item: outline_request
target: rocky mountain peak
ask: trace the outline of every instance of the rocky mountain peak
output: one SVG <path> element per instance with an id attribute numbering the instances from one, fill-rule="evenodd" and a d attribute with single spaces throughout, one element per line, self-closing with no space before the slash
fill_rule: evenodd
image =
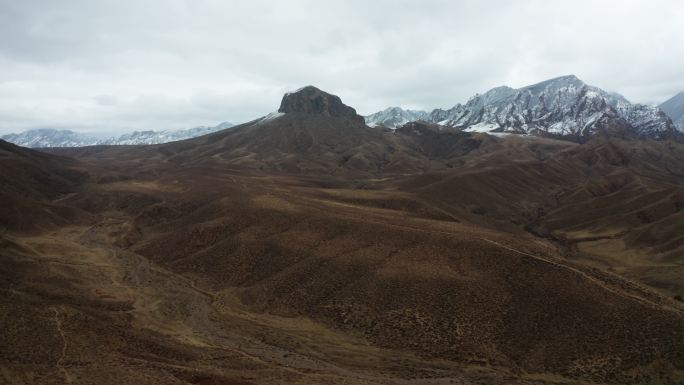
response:
<path id="1" fill-rule="evenodd" d="M 295 91 L 287 93 L 284 95 L 278 112 L 285 113 L 293 113 L 309 115 L 317 115 L 331 117 L 337 117 L 350 118 L 362 122 L 364 119 L 356 113 L 355 109 L 344 104 L 338 96 L 327 93 L 313 86 L 307 86 Z"/>

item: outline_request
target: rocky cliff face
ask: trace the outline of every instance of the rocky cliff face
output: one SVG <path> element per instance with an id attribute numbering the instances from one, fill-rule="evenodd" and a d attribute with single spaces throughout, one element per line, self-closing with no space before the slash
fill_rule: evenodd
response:
<path id="1" fill-rule="evenodd" d="M 327 93 L 313 86 L 307 86 L 296 91 L 285 94 L 283 98 L 278 112 L 289 114 L 317 115 L 329 117 L 334 117 L 345 118 L 363 122 L 365 119 L 356 113 L 355 109 L 344 104 L 338 96 Z"/>

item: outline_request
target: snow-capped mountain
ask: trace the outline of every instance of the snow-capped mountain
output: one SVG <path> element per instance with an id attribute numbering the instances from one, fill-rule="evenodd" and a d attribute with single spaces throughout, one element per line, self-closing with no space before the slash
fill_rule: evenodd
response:
<path id="1" fill-rule="evenodd" d="M 658 138 L 672 135 L 676 130 L 670 118 L 657 107 L 631 103 L 621 95 L 613 93 L 588 85 L 573 75 L 569 75 L 548 80 L 529 86 L 517 89 L 504 86 L 492 89 L 483 94 L 478 94 L 472 97 L 464 104 L 459 104 L 448 110 L 438 109 L 431 111 L 426 121 L 467 131 L 493 132 L 506 132 L 522 134 L 550 134 L 564 136 L 589 136 L 599 129 L 617 126 L 628 126 L 639 136 Z"/>
<path id="2" fill-rule="evenodd" d="M 396 107 L 390 107 L 382 111 L 369 115 L 365 117 L 366 124 L 370 126 L 383 126 L 391 128 L 395 128 L 410 122 L 425 120 L 429 119 L 429 115 L 426 111 L 406 110 Z"/>
<path id="3" fill-rule="evenodd" d="M 74 132 L 69 130 L 43 129 L 34 129 L 15 134 L 8 134 L 1 137 L 0 138 L 6 141 L 25 147 L 33 148 L 48 147 L 79 147 L 97 144 L 98 140 L 96 137 Z"/>
<path id="4" fill-rule="evenodd" d="M 120 136 L 99 141 L 98 144 L 109 145 L 129 145 L 152 144 L 158 144 L 182 140 L 196 137 L 208 134 L 213 132 L 232 127 L 234 125 L 228 122 L 224 122 L 214 127 L 204 126 L 200 126 L 187 129 L 152 131 L 136 131 L 124 134 Z"/>
<path id="5" fill-rule="evenodd" d="M 673 121 L 680 131 L 684 131 L 684 91 L 683 91 L 673 97 L 660 105 L 659 106 Z"/>
<path id="6" fill-rule="evenodd" d="M 208 134 L 213 132 L 232 127 L 234 125 L 228 122 L 224 122 L 214 127 L 202 126 L 187 129 L 152 131 L 136 131 L 118 136 L 104 139 L 99 139 L 91 135 L 83 134 L 68 130 L 44 129 L 38 129 L 30 130 L 17 134 L 10 134 L 0 137 L 2 139 L 20 146 L 32 148 L 51 147 L 78 147 L 94 145 L 133 145 L 156 144 L 164 143 L 192 138 Z"/>

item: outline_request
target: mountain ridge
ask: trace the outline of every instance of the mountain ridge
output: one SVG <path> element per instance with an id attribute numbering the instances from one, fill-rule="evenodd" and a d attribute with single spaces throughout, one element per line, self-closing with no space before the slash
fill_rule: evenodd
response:
<path id="1" fill-rule="evenodd" d="M 597 87 L 588 85 L 573 74 L 550 79 L 534 84 L 516 89 L 506 86 L 495 87 L 482 94 L 475 94 L 464 104 L 458 104 L 447 110 L 437 108 L 428 113 L 421 110 L 416 116 L 421 117 L 428 122 L 465 131 L 488 132 L 502 132 L 569 137 L 588 137 L 605 128 L 617 125 L 626 125 L 632 128 L 634 135 L 658 139 L 676 135 L 677 130 L 667 115 L 655 107 L 631 103 L 620 94 L 605 91 Z M 370 125 L 383 125 L 390 128 L 396 128 L 400 124 L 392 117 L 405 115 L 402 109 L 396 109 L 391 116 L 376 113 L 366 116 L 366 122 Z"/>

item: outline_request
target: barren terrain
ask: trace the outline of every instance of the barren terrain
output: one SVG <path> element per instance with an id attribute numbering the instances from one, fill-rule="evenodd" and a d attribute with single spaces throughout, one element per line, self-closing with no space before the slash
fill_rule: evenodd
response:
<path id="1" fill-rule="evenodd" d="M 684 218 L 684 145 L 674 141 L 648 141 L 603 137 L 581 144 L 543 138 L 443 132 L 419 123 L 391 132 L 367 127 L 353 116 L 310 116 L 291 111 L 282 120 L 258 121 L 192 140 L 156 146 L 53 149 L 49 155 L 0 142 L 2 210 L 0 214 L 0 383 L 18 384 L 675 384 L 684 382 L 684 306 L 678 298 L 684 293 Z"/>

